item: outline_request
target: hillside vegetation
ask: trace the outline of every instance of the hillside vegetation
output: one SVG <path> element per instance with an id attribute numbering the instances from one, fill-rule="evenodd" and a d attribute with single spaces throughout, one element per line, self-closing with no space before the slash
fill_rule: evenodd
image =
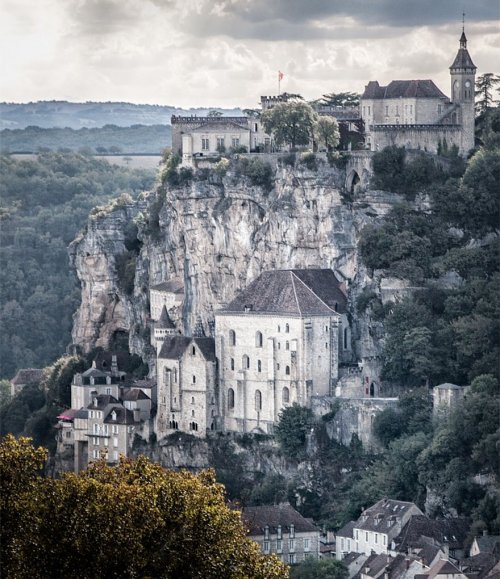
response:
<path id="1" fill-rule="evenodd" d="M 90 210 L 97 205 L 101 205 L 123 192 L 137 193 L 150 188 L 154 181 L 154 172 L 121 168 L 82 155 L 50 153 L 41 155 L 35 160 L 19 161 L 0 155 L 0 168 L 2 176 L 0 183 L 0 272 L 0 323 L 2 330 L 0 337 L 0 378 L 11 378 L 19 368 L 44 367 L 58 358 L 71 340 L 72 317 L 79 301 L 79 290 L 76 277 L 69 267 L 67 247 L 79 230 L 85 226 Z"/>

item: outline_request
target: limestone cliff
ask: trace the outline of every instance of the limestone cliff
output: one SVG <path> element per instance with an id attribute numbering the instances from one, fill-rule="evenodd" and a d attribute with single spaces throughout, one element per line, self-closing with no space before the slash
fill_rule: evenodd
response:
<path id="1" fill-rule="evenodd" d="M 82 302 L 75 316 L 73 341 L 87 352 L 95 346 L 109 347 L 117 338 L 128 336 L 130 350 L 152 361 L 148 335 L 148 287 L 176 276 L 184 278 L 185 300 L 177 322 L 187 334 L 201 324 L 207 336 L 213 332 L 214 311 L 264 270 L 275 268 L 298 268 L 315 267 L 334 268 L 347 279 L 352 312 L 355 297 L 365 285 L 374 283 L 360 263 L 357 244 L 361 228 L 387 212 L 394 200 L 391 196 L 378 192 L 358 192 L 354 199 L 347 200 L 343 195 L 345 171 L 321 161 L 317 170 L 277 165 L 274 188 L 269 192 L 230 171 L 222 178 L 212 172 L 206 180 L 193 180 L 183 186 L 173 187 L 158 186 L 156 191 L 143 195 L 139 201 L 99 212 L 89 218 L 87 229 L 70 247 L 70 256 L 82 285 Z M 357 318 L 354 335 L 358 356 L 376 356 L 380 351 L 380 338 L 368 319 Z M 133 277 L 133 286 L 123 280 L 128 275 Z"/>

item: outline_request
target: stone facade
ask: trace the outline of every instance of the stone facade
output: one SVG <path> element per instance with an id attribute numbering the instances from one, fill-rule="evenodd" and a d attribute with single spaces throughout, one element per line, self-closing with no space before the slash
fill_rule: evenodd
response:
<path id="1" fill-rule="evenodd" d="M 471 59 L 467 50 L 467 41 L 463 31 L 459 51 L 450 69 L 451 81 L 451 97 L 449 98 L 430 80 L 393 81 L 383 88 L 378 82 L 372 81 L 366 86 L 360 104 L 362 118 L 365 124 L 365 143 L 370 150 L 376 151 L 388 146 L 402 146 L 408 149 L 419 149 L 434 153 L 445 143 L 449 147 L 456 146 L 460 154 L 464 156 L 474 147 L 474 92 L 476 68 Z"/>
<path id="2" fill-rule="evenodd" d="M 219 408 L 226 430 L 244 432 L 271 432 L 281 410 L 294 403 L 304 406 L 311 406 L 312 397 L 332 396 L 338 377 L 339 358 L 351 355 L 350 331 L 345 314 L 346 298 L 340 288 L 340 284 L 331 270 L 282 270 L 264 273 L 232 302 L 216 314 L 216 350 L 219 363 L 220 404 Z M 321 295 L 330 305 L 321 300 L 313 291 L 323 283 L 331 283 L 329 296 Z"/>
<path id="3" fill-rule="evenodd" d="M 158 404 L 155 429 L 158 439 L 179 430 L 198 436 L 205 436 L 207 431 L 216 429 L 217 412 L 216 395 L 216 366 L 214 342 L 212 338 L 189 338 L 181 336 L 172 336 L 164 340 L 157 358 L 157 374 Z"/>

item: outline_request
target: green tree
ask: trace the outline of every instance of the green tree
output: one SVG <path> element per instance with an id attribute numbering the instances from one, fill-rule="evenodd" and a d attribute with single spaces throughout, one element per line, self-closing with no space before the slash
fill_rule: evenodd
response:
<path id="1" fill-rule="evenodd" d="M 342 107 L 354 107 L 359 105 L 360 100 L 360 96 L 358 93 L 348 92 L 342 92 L 338 93 L 331 93 L 323 95 L 322 99 L 319 100 L 320 104 L 325 106 Z"/>
<path id="2" fill-rule="evenodd" d="M 340 138 L 338 123 L 336 119 L 332 117 L 323 116 L 319 116 L 314 125 L 314 136 L 317 142 L 323 144 L 329 152 L 338 145 Z"/>
<path id="3" fill-rule="evenodd" d="M 500 83 L 500 77 L 492 73 L 485 73 L 476 79 L 475 101 L 475 105 L 477 113 L 483 113 L 488 109 L 492 107 L 494 102 L 493 96 L 493 92 L 498 84 Z"/>
<path id="4" fill-rule="evenodd" d="M 348 579 L 348 571 L 345 565 L 340 561 L 333 559 L 314 559 L 311 557 L 307 557 L 304 561 L 292 567 L 290 573 L 290 579 Z"/>
<path id="5" fill-rule="evenodd" d="M 218 118 L 223 116 L 223 113 L 217 110 L 211 110 L 207 113 L 207 117 L 212 118 Z"/>
<path id="6" fill-rule="evenodd" d="M 223 486 L 216 482 L 212 470 L 197 474 L 167 471 L 143 457 L 133 460 L 122 459 L 114 469 L 99 461 L 79 475 L 67 474 L 58 480 L 36 477 L 44 451 L 32 449 L 24 440 L 21 445 L 10 437 L 0 447 L 0 500 L 6 518 L 2 518 L 2 569 L 7 576 L 36 578 L 78 576 L 83 578 L 144 577 L 172 578 L 219 577 L 287 578 L 289 570 L 276 557 L 262 555 L 257 544 L 246 538 L 239 512 L 228 508 L 225 503 Z M 4 529 L 4 521 L 11 521 L 13 513 L 18 517 L 8 529 Z"/>
<path id="7" fill-rule="evenodd" d="M 286 456 L 293 459 L 300 458 L 305 450 L 306 436 L 310 432 L 314 422 L 312 410 L 294 403 L 292 406 L 285 408 L 280 412 L 279 421 L 275 430 L 277 440 Z"/>
<path id="8" fill-rule="evenodd" d="M 293 150 L 298 146 L 308 144 L 312 138 L 314 125 L 317 116 L 311 106 L 303 102 L 284 102 L 264 111 L 261 117 L 265 130 L 268 134 L 272 134 L 277 145 L 289 144 Z"/>

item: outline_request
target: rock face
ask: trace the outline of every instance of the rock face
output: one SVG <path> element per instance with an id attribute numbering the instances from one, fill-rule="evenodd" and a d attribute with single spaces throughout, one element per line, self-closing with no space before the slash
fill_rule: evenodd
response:
<path id="1" fill-rule="evenodd" d="M 111 347 L 115 341 L 128 339 L 130 350 L 152 363 L 153 359 L 148 334 L 149 286 L 177 277 L 184 278 L 185 296 L 183 310 L 176 324 L 188 334 L 201 325 L 206 335 L 212 335 L 215 310 L 232 299 L 234 295 L 264 270 L 286 268 L 331 268 L 341 273 L 347 281 L 352 315 L 356 297 L 365 285 L 376 285 L 359 262 L 357 243 L 361 229 L 388 211 L 395 199 L 389 195 L 372 192 L 358 192 L 349 202 L 341 196 L 346 173 L 321 161 L 317 171 L 277 165 L 274 187 L 269 193 L 229 171 L 223 179 L 212 173 L 207 180 L 195 180 L 181 187 L 159 187 L 136 202 L 90 217 L 86 232 L 71 245 L 70 254 L 82 286 L 82 301 L 75 318 L 72 340 L 85 352 L 96 346 Z M 356 316 L 353 335 L 358 357 L 377 358 L 381 348 L 380 332 L 373 331 L 368 318 Z M 128 275 L 133 277 L 133 287 L 123 279 Z"/>

